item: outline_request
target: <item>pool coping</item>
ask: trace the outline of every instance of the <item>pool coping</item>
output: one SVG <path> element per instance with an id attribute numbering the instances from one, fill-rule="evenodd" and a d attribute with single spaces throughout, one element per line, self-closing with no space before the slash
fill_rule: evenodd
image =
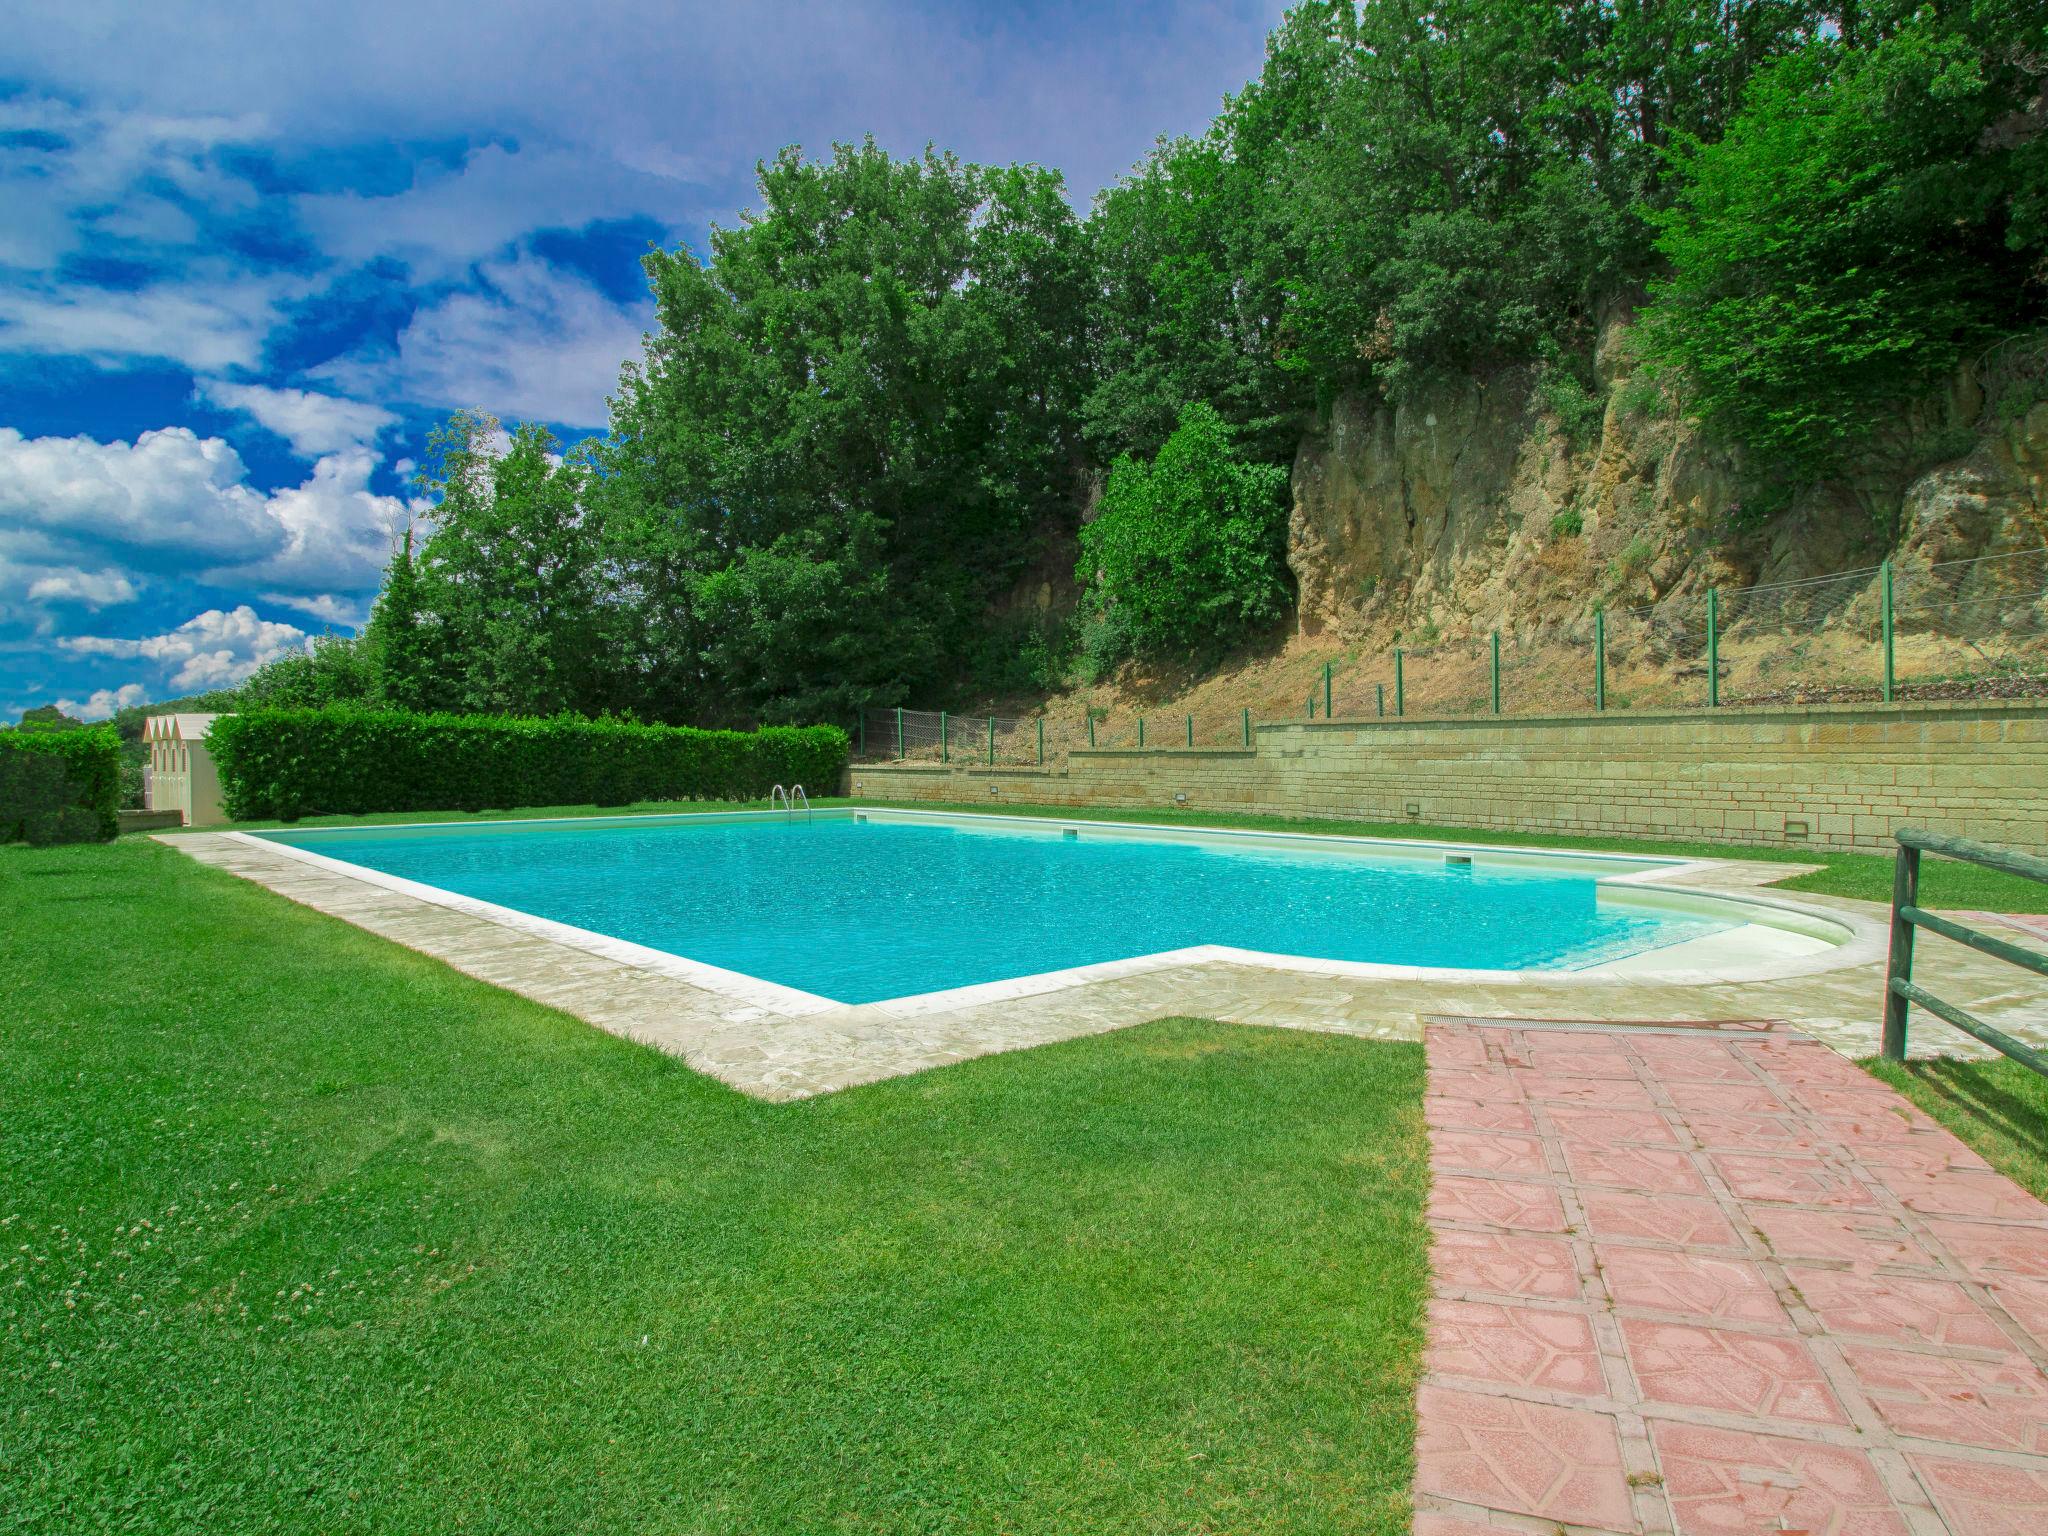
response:
<path id="1" fill-rule="evenodd" d="M 1615 971 L 1613 961 L 1578 970 L 1511 970 L 1419 966 L 1336 960 L 1219 945 L 1202 945 L 862 1003 L 849 1003 L 358 865 L 258 833 L 231 831 L 219 835 L 336 875 L 691 985 L 750 1009 L 794 1020 L 854 1007 L 909 1019 L 1199 965 L 1217 964 L 1343 980 L 1580 986 L 1733 984 L 1782 980 L 1863 966 L 1886 953 L 1888 929 L 1858 914 L 1766 897 L 1674 884 L 1742 861 L 1502 847 L 1483 843 L 1159 825 L 1144 823 L 855 805 L 820 808 L 815 817 L 1020 826 L 1143 836 L 1146 840 L 1205 841 L 1220 838 L 1250 846 L 1315 844 L 1484 855 L 1519 868 L 1613 863 L 1631 868 L 1596 882 L 1639 897 L 1655 895 L 1688 905 L 1761 909 L 1794 921 L 1774 925 L 1796 932 L 1817 927 L 1846 932 L 1845 939 L 1816 954 L 1783 957 L 1744 967 L 1651 966 Z M 427 833 L 453 826 L 468 831 L 547 826 L 606 826 L 787 820 L 782 811 L 723 811 L 700 813 L 646 813 L 588 818 L 535 817 L 478 822 L 394 823 L 307 829 L 289 835 Z"/>

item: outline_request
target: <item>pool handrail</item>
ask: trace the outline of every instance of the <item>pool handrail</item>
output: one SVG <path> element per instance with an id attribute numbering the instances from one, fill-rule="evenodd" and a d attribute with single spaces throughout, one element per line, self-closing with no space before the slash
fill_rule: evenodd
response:
<path id="1" fill-rule="evenodd" d="M 1952 836 L 1903 827 L 1896 832 L 1897 850 L 1881 1049 L 1883 1060 L 1904 1062 L 1909 1008 L 1915 1002 L 1938 1018 L 2041 1075 L 2048 1076 L 2048 1053 L 2024 1044 L 1959 1007 L 1929 992 L 1912 981 L 1915 928 L 1924 928 L 1976 950 L 2042 976 L 2048 976 L 2048 956 L 1927 911 L 1917 904 L 1921 853 L 1929 852 L 2048 884 L 2048 859 Z"/>

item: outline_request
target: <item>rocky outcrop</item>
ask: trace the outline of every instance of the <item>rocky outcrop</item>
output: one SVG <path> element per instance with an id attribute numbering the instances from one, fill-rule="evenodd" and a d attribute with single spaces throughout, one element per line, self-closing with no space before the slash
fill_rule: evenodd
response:
<path id="1" fill-rule="evenodd" d="M 1762 527 L 1736 533 L 1746 477 L 1738 457 L 1708 440 L 1653 384 L 1632 374 L 1624 320 L 1605 327 L 1595 359 L 1605 407 L 1576 443 L 1530 368 L 1438 385 L 1397 403 L 1341 398 L 1296 455 L 1288 557 L 1299 587 L 1298 630 L 1302 638 L 1343 645 L 1383 642 L 1394 634 L 1529 633 L 1581 624 L 1597 604 L 1631 607 L 1714 585 L 1728 590 L 1876 565 L 1896 528 L 1895 560 L 1918 565 L 2048 546 L 2048 401 L 2016 410 L 1974 373 L 1879 433 L 1856 479 L 1806 490 Z"/>

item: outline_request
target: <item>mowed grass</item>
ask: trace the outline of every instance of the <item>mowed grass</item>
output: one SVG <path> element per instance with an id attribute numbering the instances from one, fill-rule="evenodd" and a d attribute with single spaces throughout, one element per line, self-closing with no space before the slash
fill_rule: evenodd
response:
<path id="1" fill-rule="evenodd" d="M 2041 1199 L 2048 1200 L 2048 1079 L 2013 1061 L 1910 1060 L 1902 1065 L 1872 1059 L 1864 1065 L 1950 1129 L 2000 1171 Z M 1948 1027 L 1917 1013 L 1909 1028 L 1948 1032 Z"/>
<path id="2" fill-rule="evenodd" d="M 686 1067 L 131 838 L 109 847 L 0 851 L 0 1529 L 9 1532 L 1330 1532 L 1405 1531 L 1426 1261 L 1421 1048 L 1180 1020 L 982 1061 L 791 1105 L 755 1103 Z"/>

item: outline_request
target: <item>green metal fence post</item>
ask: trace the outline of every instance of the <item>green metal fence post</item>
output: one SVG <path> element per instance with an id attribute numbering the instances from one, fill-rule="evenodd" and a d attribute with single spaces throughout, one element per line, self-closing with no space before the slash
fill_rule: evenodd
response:
<path id="1" fill-rule="evenodd" d="M 1718 588 L 1710 588 L 1708 593 L 1707 624 L 1708 703 L 1710 708 L 1719 706 L 1719 599 Z"/>
<path id="2" fill-rule="evenodd" d="M 1385 717 L 1385 693 L 1384 684 L 1375 683 L 1376 703 L 1376 713 L 1378 717 Z"/>
<path id="3" fill-rule="evenodd" d="M 1491 634 L 1491 650 L 1490 665 L 1492 713 L 1497 716 L 1501 713 L 1500 668 L 1500 638 L 1497 630 Z"/>
<path id="4" fill-rule="evenodd" d="M 1089 746 L 1092 751 L 1096 747 L 1095 717 L 1091 708 L 1087 716 L 1087 733 Z"/>
<path id="5" fill-rule="evenodd" d="M 1242 726 L 1243 746 L 1248 749 L 1252 746 L 1251 722 L 1249 708 L 1245 707 L 1242 712 Z"/>
<path id="6" fill-rule="evenodd" d="M 948 716 L 946 712 L 940 711 L 941 733 L 942 763 L 949 762 L 949 731 Z"/>
<path id="7" fill-rule="evenodd" d="M 901 707 L 897 707 L 895 711 L 896 737 L 896 757 L 898 761 L 903 760 L 904 754 L 903 719 L 903 711 Z"/>
<path id="8" fill-rule="evenodd" d="M 865 716 L 867 711 L 863 705 L 857 718 L 857 755 L 865 757 Z"/>
<path id="9" fill-rule="evenodd" d="M 1141 713 L 1137 718 L 1137 746 L 1142 749 L 1145 744 L 1145 719 Z"/>
<path id="10" fill-rule="evenodd" d="M 1881 1039 L 1881 1057 L 1899 1063 L 1905 1059 L 1907 1024 L 1910 1002 L 1892 984 L 1897 981 L 1911 982 L 1915 933 L 1913 923 L 1900 915 L 1904 910 L 1917 906 L 1920 849 L 1900 843 L 1896 861 L 1887 978 Z"/>
<path id="11" fill-rule="evenodd" d="M 992 715 L 988 720 L 988 766 L 993 767 L 995 763 L 996 721 Z"/>
<path id="12" fill-rule="evenodd" d="M 1397 716 L 1405 716 L 1404 657 L 1402 648 L 1396 647 L 1394 651 L 1395 675 L 1395 712 Z"/>
<path id="13" fill-rule="evenodd" d="M 1042 767 L 1044 763 L 1044 719 L 1041 715 L 1037 720 L 1037 746 L 1038 766 Z"/>
<path id="14" fill-rule="evenodd" d="M 1191 749 L 1194 744 L 1193 721 L 1191 713 L 1186 716 L 1186 745 Z"/>
<path id="15" fill-rule="evenodd" d="M 1323 714 L 1326 719 L 1330 718 L 1332 713 L 1331 705 L 1332 699 L 1332 674 L 1333 668 L 1331 663 L 1326 662 L 1323 669 Z"/>
<path id="16" fill-rule="evenodd" d="M 1605 624 L 1604 608 L 1595 612 L 1595 701 L 1596 711 L 1604 711 L 1606 707 L 1605 696 Z"/>
<path id="17" fill-rule="evenodd" d="M 1893 702 L 1895 681 L 1894 628 L 1894 587 L 1892 562 L 1888 559 L 1881 566 L 1882 588 L 1883 702 Z"/>

